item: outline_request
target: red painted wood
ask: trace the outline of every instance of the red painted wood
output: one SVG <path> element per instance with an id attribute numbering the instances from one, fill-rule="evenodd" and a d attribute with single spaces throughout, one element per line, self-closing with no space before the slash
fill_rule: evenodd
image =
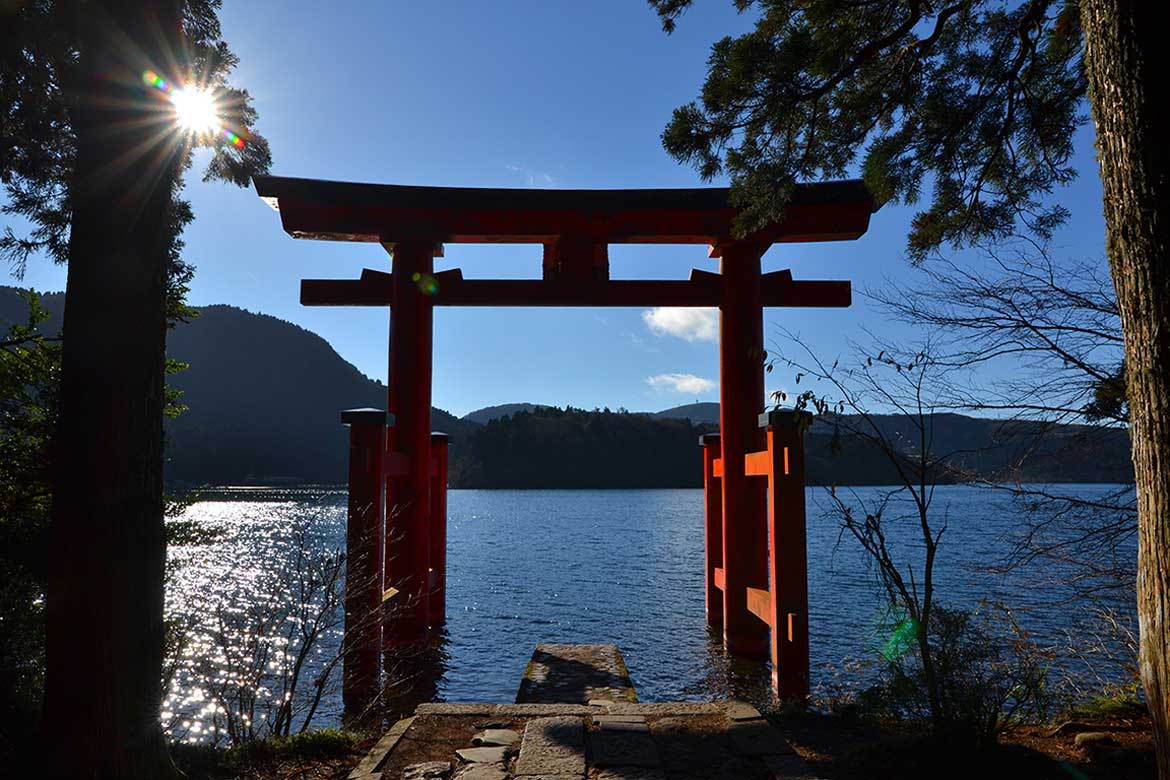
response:
<path id="1" fill-rule="evenodd" d="M 408 475 L 410 470 L 410 459 L 403 453 L 392 451 L 388 451 L 383 454 L 382 462 L 383 472 L 386 477 L 404 477 Z"/>
<path id="2" fill-rule="evenodd" d="M 662 306 L 719 307 L 724 299 L 722 277 L 717 274 L 703 273 L 694 275 L 692 280 L 657 280 L 581 281 L 574 283 L 539 280 L 499 280 L 465 279 L 455 269 L 434 275 L 439 288 L 430 301 L 434 306 L 582 306 L 649 307 Z M 301 282 L 301 304 L 311 306 L 390 306 L 393 286 L 392 275 L 366 271 L 361 280 L 306 279 Z M 848 307 L 851 303 L 851 282 L 814 280 L 796 281 L 775 278 L 768 281 L 761 291 L 761 305 L 772 307 Z"/>
<path id="3" fill-rule="evenodd" d="M 429 579 L 431 504 L 431 413 L 433 312 L 430 300 L 412 276 L 433 273 L 434 242 L 399 242 L 394 249 L 393 263 L 395 272 L 391 310 L 389 404 L 396 420 L 388 441 L 392 451 L 404 454 L 409 460 L 407 475 L 387 479 L 386 585 L 401 591 L 389 608 L 382 642 L 388 648 L 425 641 L 429 622 Z"/>
<path id="4" fill-rule="evenodd" d="M 746 601 L 748 610 L 754 615 L 766 623 L 771 626 L 775 618 L 772 612 L 773 608 L 772 595 L 768 590 L 748 587 L 747 592 L 747 596 Z"/>
<path id="5" fill-rule="evenodd" d="M 738 210 L 729 205 L 727 188 L 644 190 L 522 190 L 394 186 L 262 176 L 254 179 L 258 194 L 278 206 L 283 228 L 293 237 L 349 241 L 394 242 L 425 239 L 450 243 L 549 243 L 565 236 L 586 238 L 598 243 L 678 243 L 717 244 L 722 237 L 731 235 Z M 762 242 L 845 240 L 856 238 L 866 231 L 875 204 L 861 181 L 848 181 L 798 185 L 781 224 L 770 225 L 752 237 Z"/>
<path id="6" fill-rule="evenodd" d="M 378 411 L 382 421 L 372 422 L 376 410 L 360 410 L 365 421 L 350 421 L 349 480 L 347 518 L 346 594 L 344 624 L 343 679 L 343 705 L 347 717 L 361 716 L 374 704 L 379 694 L 382 598 L 383 591 L 382 554 L 383 483 L 381 458 L 385 445 L 385 413 Z"/>
<path id="7" fill-rule="evenodd" d="M 763 329 L 760 290 L 760 257 L 765 247 L 747 244 L 731 244 L 722 250 L 721 271 L 726 283 L 724 302 L 720 310 L 720 428 L 722 449 L 723 541 L 725 588 L 723 592 L 724 620 L 724 643 L 729 652 L 747 658 L 762 658 L 768 655 L 768 631 L 747 608 L 747 587 L 767 588 L 767 537 L 764 494 L 767 485 L 760 480 L 748 479 L 745 473 L 745 454 L 760 449 L 763 443 L 757 419 L 764 407 Z"/>
<path id="8" fill-rule="evenodd" d="M 745 471 L 747 476 L 770 477 L 773 469 L 773 465 L 771 453 L 764 451 L 748 453 L 745 456 Z"/>
<path id="9" fill-rule="evenodd" d="M 773 627 L 771 649 L 774 691 L 780 701 L 796 700 L 806 704 L 810 695 L 809 666 L 807 559 L 804 448 L 801 428 L 791 414 L 773 414 L 767 432 L 768 451 L 774 459 L 773 473 L 769 480 L 768 524 L 771 536 L 769 567 L 773 603 L 770 621 Z"/>
<path id="10" fill-rule="evenodd" d="M 542 278 L 546 281 L 559 281 L 575 283 L 589 283 L 609 280 L 609 269 L 608 248 L 606 242 L 597 242 L 586 237 L 572 236 L 563 236 L 558 239 L 544 244 Z"/>
<path id="11" fill-rule="evenodd" d="M 429 599 L 429 623 L 433 628 L 445 623 L 445 590 L 446 568 L 447 527 L 448 438 L 446 434 L 432 433 L 432 448 L 436 467 L 431 479 L 431 506 L 430 547 L 431 587 Z"/>
<path id="12" fill-rule="evenodd" d="M 705 607 L 708 626 L 721 627 L 723 623 L 723 605 L 721 588 L 716 581 L 716 572 L 723 564 L 722 494 L 721 482 L 714 472 L 714 464 L 720 453 L 720 438 L 718 434 L 706 434 L 700 440 L 703 451 L 704 493 L 704 559 Z"/>

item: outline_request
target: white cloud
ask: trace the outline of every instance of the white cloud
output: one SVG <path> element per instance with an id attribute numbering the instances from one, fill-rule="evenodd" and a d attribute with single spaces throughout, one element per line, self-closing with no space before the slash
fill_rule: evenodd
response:
<path id="1" fill-rule="evenodd" d="M 667 373 L 648 377 L 645 382 L 656 390 L 665 390 L 690 395 L 697 395 L 714 390 L 717 386 L 714 381 L 688 373 Z"/>
<path id="2" fill-rule="evenodd" d="M 527 186 L 532 187 L 542 186 L 549 187 L 556 184 L 555 178 L 551 175 L 545 172 L 519 166 L 509 164 L 504 167 L 508 170 L 523 175 Z"/>
<path id="3" fill-rule="evenodd" d="M 712 308 L 666 307 L 658 307 L 642 312 L 642 318 L 653 333 L 657 335 L 672 335 L 691 342 L 718 342 L 718 325 L 717 310 Z"/>

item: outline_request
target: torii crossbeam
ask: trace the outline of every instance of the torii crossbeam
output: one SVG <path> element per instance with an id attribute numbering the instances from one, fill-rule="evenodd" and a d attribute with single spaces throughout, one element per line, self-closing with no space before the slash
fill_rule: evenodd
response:
<path id="1" fill-rule="evenodd" d="M 798 185 L 782 220 L 741 238 L 732 238 L 738 210 L 730 205 L 727 188 L 614 190 L 479 189 L 365 184 L 264 176 L 255 178 L 256 191 L 279 211 L 284 230 L 295 238 L 381 243 L 393 256 L 392 271 L 366 269 L 357 280 L 302 280 L 301 302 L 306 305 L 390 306 L 391 336 L 388 407 L 395 419 L 389 428 L 381 411 L 346 415 L 351 431 L 349 555 L 345 689 L 346 711 L 361 710 L 376 690 L 377 652 L 390 645 L 424 641 L 429 627 L 443 622 L 445 543 L 445 447 L 434 458 L 430 426 L 434 306 L 531 306 L 718 307 L 720 311 L 720 438 L 707 441 L 707 613 L 710 624 L 722 626 L 725 646 L 738 656 L 767 657 L 772 626 L 772 655 L 777 676 L 777 690 L 800 699 L 808 696 L 807 595 L 805 591 L 803 473 L 789 468 L 789 447 L 800 447 L 798 435 L 766 436 L 757 419 L 765 406 L 762 307 L 847 307 L 852 302 L 849 281 L 795 281 L 789 271 L 761 274 L 761 256 L 774 243 L 853 240 L 865 233 L 876 204 L 858 180 Z M 433 258 L 457 243 L 519 243 L 544 245 L 541 280 L 465 280 L 458 268 L 434 273 Z M 720 259 L 720 273 L 693 270 L 689 280 L 610 280 L 609 244 L 707 244 L 709 257 Z M 767 476 L 792 505 L 765 515 L 765 483 L 754 476 Z M 374 631 L 385 600 L 393 604 L 381 628 Z M 800 550 L 777 551 L 777 540 Z M 772 529 L 772 559 L 769 565 L 769 525 Z"/>

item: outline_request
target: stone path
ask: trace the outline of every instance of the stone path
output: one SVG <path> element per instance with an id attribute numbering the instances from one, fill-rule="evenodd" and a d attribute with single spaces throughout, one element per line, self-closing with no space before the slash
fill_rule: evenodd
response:
<path id="1" fill-rule="evenodd" d="M 613 644 L 538 644 L 529 663 L 516 698 L 517 703 L 571 703 L 588 704 L 591 700 L 638 701 L 625 663 L 617 646 Z"/>
<path id="2" fill-rule="evenodd" d="M 351 773 L 348 780 L 669 780 L 813 780 L 811 770 L 779 731 L 752 706 L 742 702 L 698 703 L 639 703 L 615 645 L 539 645 L 516 704 L 421 704 L 414 716 L 397 723 Z M 567 698 L 559 702 L 522 701 L 526 698 L 552 699 L 559 692 Z"/>
<path id="3" fill-rule="evenodd" d="M 739 702 L 685 703 L 617 703 L 589 706 L 558 704 L 495 705 L 489 704 L 424 704 L 413 717 L 397 724 L 349 776 L 350 780 L 701 780 L 812 780 L 812 771 L 779 731 L 750 706 Z"/>
<path id="4" fill-rule="evenodd" d="M 533 776 L 537 777 L 560 776 L 582 778 L 586 770 L 585 743 L 585 726 L 582 718 L 571 716 L 557 716 L 530 720 L 526 725 L 519 755 L 512 775 L 517 778 Z"/>

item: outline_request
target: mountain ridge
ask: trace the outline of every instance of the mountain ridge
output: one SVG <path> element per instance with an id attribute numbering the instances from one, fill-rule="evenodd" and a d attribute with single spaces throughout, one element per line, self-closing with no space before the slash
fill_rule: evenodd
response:
<path id="1" fill-rule="evenodd" d="M 191 365 L 167 381 L 182 392 L 189 411 L 165 423 L 168 437 L 166 476 L 170 483 L 203 484 L 344 483 L 347 473 L 348 435 L 338 416 L 342 409 L 366 406 L 385 409 L 386 388 L 343 359 L 324 338 L 296 324 L 229 305 L 199 307 L 200 316 L 175 327 L 168 335 L 168 355 Z M 719 404 L 711 402 L 682 405 L 657 412 L 588 411 L 522 402 L 485 407 L 458 418 L 440 409 L 432 409 L 433 427 L 450 435 L 452 487 L 677 487 L 701 485 L 697 436 L 717 429 Z M 1018 473 L 1033 481 L 1131 481 L 1127 431 L 1065 424 L 1049 431 L 1040 457 Z M 883 456 L 860 440 L 841 440 L 839 429 L 853 427 L 848 418 L 816 418 L 806 437 L 809 482 L 828 484 L 889 484 L 896 476 Z M 983 475 L 1002 474 L 1009 464 L 1011 440 L 1027 440 L 1034 433 L 1027 423 L 949 414 L 935 417 L 940 449 L 961 451 L 951 465 Z M 0 330 L 27 321 L 27 308 L 15 288 L 0 286 Z M 872 418 L 892 436 L 913 439 L 913 421 L 902 416 L 876 415 Z M 59 333 L 63 294 L 50 292 L 42 300 L 52 316 L 42 327 L 43 333 Z"/>
<path id="2" fill-rule="evenodd" d="M 301 326 L 267 315 L 224 304 L 196 308 L 199 315 L 168 332 L 168 356 L 189 364 L 189 368 L 167 378 L 170 386 L 182 391 L 187 411 L 165 423 L 168 438 L 166 472 L 167 482 L 184 484 L 271 483 L 343 483 L 347 478 L 348 434 L 339 417 L 343 408 L 386 407 L 386 386 L 366 376 L 340 356 L 326 340 Z M 457 457 L 463 437 L 477 426 L 433 407 L 432 426 L 450 435 L 452 457 Z M 0 331 L 6 331 L 11 322 L 27 323 L 27 307 L 15 288 L 0 286 Z M 60 332 L 64 296 L 60 293 L 42 294 L 42 303 L 52 316 L 40 327 L 42 332 L 55 335 Z"/>

